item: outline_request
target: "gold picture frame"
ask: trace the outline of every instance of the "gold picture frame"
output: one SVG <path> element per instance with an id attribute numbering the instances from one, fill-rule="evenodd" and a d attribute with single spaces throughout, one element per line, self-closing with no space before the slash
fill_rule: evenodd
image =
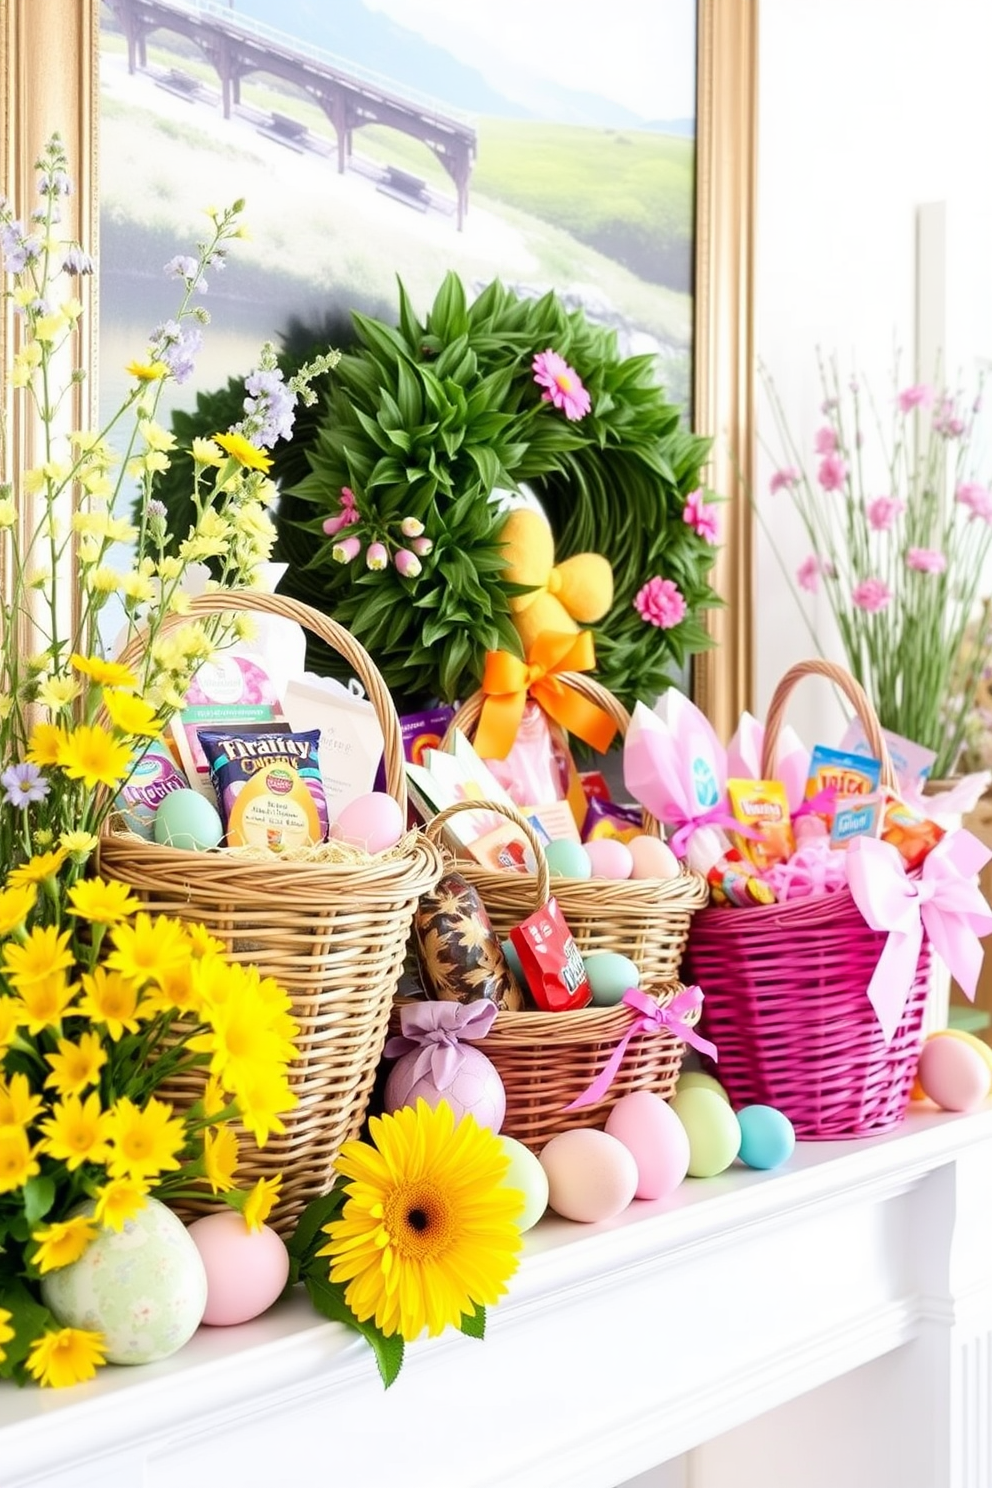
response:
<path id="1" fill-rule="evenodd" d="M 693 369 L 694 424 L 715 439 L 708 483 L 726 499 L 714 585 L 727 603 L 710 617 L 715 649 L 694 659 L 693 694 L 723 738 L 753 699 L 752 524 L 747 492 L 753 466 L 753 319 L 752 310 L 758 0 L 698 0 L 696 251 Z M 26 199 L 32 188 L 33 164 L 49 135 L 58 129 L 74 164 L 75 194 L 68 202 L 74 218 L 67 228 L 89 244 L 98 243 L 98 60 L 99 0 L 0 0 L 0 134 L 6 192 L 15 202 Z M 83 364 L 90 369 L 89 388 L 96 384 L 96 285 L 89 279 Z M 33 429 L 8 425 L 7 469 L 31 464 Z M 17 328 L 5 317 L 0 328 L 1 352 Z M 26 498 L 19 516 L 25 530 L 34 518 Z"/>

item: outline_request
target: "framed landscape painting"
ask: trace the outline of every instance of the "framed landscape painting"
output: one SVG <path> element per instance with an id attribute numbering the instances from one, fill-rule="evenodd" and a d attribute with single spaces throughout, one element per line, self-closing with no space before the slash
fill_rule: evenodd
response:
<path id="1" fill-rule="evenodd" d="M 121 0 L 0 0 L 6 56 L 3 107 L 11 181 L 32 138 L 71 117 L 84 158 L 79 207 L 100 230 L 99 343 L 93 349 L 101 408 L 118 406 L 126 364 L 173 302 L 162 266 L 201 234 L 205 205 L 220 205 L 218 182 L 246 201 L 251 237 L 209 289 L 210 331 L 193 379 L 172 391 L 175 404 L 251 369 L 261 340 L 282 338 L 293 324 L 326 326 L 330 345 L 345 337 L 353 308 L 386 319 L 396 313 L 399 277 L 419 314 L 426 311 L 447 269 L 455 269 L 471 293 L 495 278 L 524 296 L 552 289 L 594 321 L 615 328 L 622 351 L 653 353 L 662 384 L 699 430 L 716 437 L 709 483 L 729 499 L 716 583 L 728 606 L 712 616 L 740 654 L 725 660 L 719 650 L 699 659 L 692 689 L 704 706 L 733 708 L 749 687 L 747 648 L 737 642 L 749 575 L 748 529 L 734 491 L 748 430 L 749 386 L 740 351 L 749 336 L 748 262 L 754 37 L 748 1 L 620 0 L 609 10 L 576 1 L 567 17 L 515 0 L 493 7 L 467 6 L 454 0 Z"/>

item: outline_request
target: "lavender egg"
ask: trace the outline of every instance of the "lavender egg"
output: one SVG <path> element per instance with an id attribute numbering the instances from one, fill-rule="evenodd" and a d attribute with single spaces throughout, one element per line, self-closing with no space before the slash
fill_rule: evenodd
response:
<path id="1" fill-rule="evenodd" d="M 498 1134 L 505 1116 L 506 1106 L 505 1092 L 499 1073 L 488 1057 L 478 1049 L 462 1043 L 458 1051 L 463 1062 L 450 1086 L 443 1090 L 437 1088 L 429 1070 L 426 1075 L 415 1078 L 414 1066 L 422 1051 L 414 1050 L 401 1056 L 388 1076 L 384 1094 L 384 1109 L 389 1114 L 402 1107 L 415 1105 L 418 1098 L 422 1098 L 434 1109 L 443 1100 L 452 1107 L 457 1122 L 465 1114 L 471 1114 L 478 1124 Z"/>

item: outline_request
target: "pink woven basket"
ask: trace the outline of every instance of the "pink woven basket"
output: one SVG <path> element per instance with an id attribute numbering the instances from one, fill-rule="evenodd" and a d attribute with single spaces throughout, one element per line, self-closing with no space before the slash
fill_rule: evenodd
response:
<path id="1" fill-rule="evenodd" d="M 698 910 L 691 922 L 684 977 L 698 983 L 705 994 L 699 1030 L 716 1045 L 720 1059 L 713 1070 L 736 1108 L 755 1103 L 772 1105 L 788 1116 L 801 1139 L 853 1138 L 892 1129 L 905 1117 L 922 1041 L 922 1022 L 929 984 L 930 948 L 925 939 L 902 1020 L 887 1045 L 866 990 L 887 937 L 867 926 L 848 889 L 769 906 Z M 796 684 L 809 674 L 827 677 L 844 692 L 860 717 L 873 753 L 882 760 L 882 783 L 895 786 L 895 774 L 873 709 L 861 686 L 844 670 L 827 662 L 811 661 L 796 665 L 782 678 L 772 700 L 766 725 L 762 772 L 770 773 L 788 698 Z"/>

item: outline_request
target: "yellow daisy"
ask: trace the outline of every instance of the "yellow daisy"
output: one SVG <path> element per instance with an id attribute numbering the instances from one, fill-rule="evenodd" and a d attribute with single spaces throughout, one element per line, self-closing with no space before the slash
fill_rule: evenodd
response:
<path id="1" fill-rule="evenodd" d="M 242 1212 L 246 1224 L 250 1230 L 260 1230 L 267 1220 L 274 1206 L 279 1201 L 282 1178 L 277 1177 L 273 1179 L 259 1179 L 246 1197 Z"/>
<path id="2" fill-rule="evenodd" d="M 286 1129 L 280 1117 L 294 1108 L 298 1099 L 281 1069 L 260 1068 L 256 1071 L 242 1072 L 237 1080 L 230 1084 L 238 1109 L 241 1123 L 252 1136 L 258 1148 L 264 1147 L 272 1133 L 284 1134 Z"/>
<path id="3" fill-rule="evenodd" d="M 33 1343 L 26 1361 L 28 1370 L 41 1385 L 57 1388 L 69 1386 L 93 1378 L 97 1368 L 105 1363 L 106 1348 L 103 1333 L 70 1328 L 47 1332 Z"/>
<path id="4" fill-rule="evenodd" d="M 132 750 L 128 745 L 116 739 L 101 724 L 83 725 L 77 727 L 63 738 L 57 762 L 69 778 L 81 780 L 90 791 L 102 785 L 113 789 L 126 777 L 131 764 Z"/>
<path id="5" fill-rule="evenodd" d="M 238 1163 L 238 1144 L 236 1134 L 230 1126 L 223 1125 L 205 1130 L 203 1136 L 205 1177 L 213 1193 L 225 1193 L 234 1188 L 234 1176 Z"/>
<path id="6" fill-rule="evenodd" d="M 125 1033 L 136 1033 L 144 1014 L 143 1010 L 139 1012 L 139 988 L 132 979 L 98 964 L 91 973 L 84 973 L 81 979 L 83 994 L 76 1009 L 94 1022 L 105 1026 L 111 1039 L 116 1043 Z"/>
<path id="7" fill-rule="evenodd" d="M 165 363 L 156 361 L 145 363 L 135 360 L 126 365 L 125 370 L 130 376 L 141 382 L 151 382 L 163 379 L 167 376 L 168 368 Z"/>
<path id="8" fill-rule="evenodd" d="M 141 901 L 133 894 L 128 886 L 116 880 L 105 881 L 99 876 L 78 881 L 69 891 L 69 912 L 85 919 L 108 925 L 116 924 L 141 909 Z"/>
<path id="9" fill-rule="evenodd" d="M 86 861 L 92 854 L 98 845 L 98 839 L 94 834 L 77 829 L 61 833 L 59 839 L 59 844 L 74 861 L 81 863 Z"/>
<path id="10" fill-rule="evenodd" d="M 192 954 L 196 957 L 203 957 L 209 954 L 224 955 L 226 948 L 224 943 L 212 934 L 202 923 L 187 923 L 184 928 L 189 941 Z"/>
<path id="11" fill-rule="evenodd" d="M 5 887 L 0 893 L 0 938 L 4 938 L 25 922 L 37 899 L 37 890 L 33 884 L 23 884 L 13 889 Z"/>
<path id="12" fill-rule="evenodd" d="M 19 1021 L 31 1035 L 35 1035 L 50 1027 L 57 1025 L 75 997 L 79 987 L 69 981 L 65 971 L 61 969 L 50 974 L 21 984 L 19 988 Z"/>
<path id="13" fill-rule="evenodd" d="M 521 1194 L 503 1183 L 509 1160 L 495 1135 L 466 1115 L 456 1124 L 452 1108 L 442 1101 L 435 1110 L 419 1099 L 416 1106 L 369 1122 L 373 1144 L 346 1142 L 335 1166 L 349 1181 L 341 1218 L 324 1227 L 331 1240 L 318 1254 L 331 1256 L 330 1280 L 346 1283 L 345 1302 L 361 1322 L 372 1317 L 386 1335 L 399 1334 L 409 1342 L 426 1330 L 433 1337 L 482 1305 L 497 1303 L 516 1267 L 522 1238 L 515 1220 L 521 1209 Z"/>
<path id="14" fill-rule="evenodd" d="M 4 1362 L 6 1355 L 3 1345 L 10 1342 L 15 1336 L 14 1330 L 9 1325 L 11 1318 L 10 1312 L 0 1307 L 0 1363 Z"/>
<path id="15" fill-rule="evenodd" d="M 272 466 L 272 459 L 251 443 L 241 434 L 232 431 L 214 435 L 214 441 L 242 467 L 267 472 Z"/>
<path id="16" fill-rule="evenodd" d="M 58 1096 L 80 1095 L 87 1086 L 96 1083 L 108 1056 L 97 1033 L 88 1030 L 80 1035 L 78 1044 L 62 1038 L 58 1040 L 58 1053 L 45 1053 L 46 1062 L 52 1066 L 52 1072 L 45 1081 L 45 1087 L 53 1086 Z"/>
<path id="17" fill-rule="evenodd" d="M 45 1136 L 40 1148 L 57 1161 L 64 1161 L 71 1172 L 84 1162 L 105 1163 L 109 1155 L 108 1136 L 110 1126 L 109 1115 L 102 1110 L 99 1095 L 94 1091 L 84 1100 L 72 1094 L 52 1107 L 51 1115 L 39 1124 Z"/>
<path id="18" fill-rule="evenodd" d="M 39 1173 L 40 1168 L 30 1144 L 27 1134 L 21 1126 L 0 1126 L 0 1194 L 20 1189 L 28 1180 Z"/>
<path id="19" fill-rule="evenodd" d="M 43 1103 L 41 1097 L 33 1092 L 27 1077 L 23 1072 L 14 1072 L 6 1082 L 0 1077 L 0 1126 L 21 1126 L 26 1128 L 37 1118 Z"/>
<path id="20" fill-rule="evenodd" d="M 132 736 L 156 737 L 161 731 L 162 725 L 154 710 L 145 699 L 121 690 L 107 689 L 104 693 L 104 703 L 107 713 L 115 727 L 124 734 Z"/>
<path id="21" fill-rule="evenodd" d="M 97 656 L 85 657 L 78 653 L 73 653 L 69 658 L 70 664 L 75 670 L 88 677 L 101 686 L 123 688 L 133 688 L 137 686 L 137 678 L 130 668 L 119 662 L 109 661 Z"/>
<path id="22" fill-rule="evenodd" d="M 127 1221 L 133 1218 L 144 1206 L 149 1190 L 147 1184 L 127 1177 L 113 1178 L 97 1191 L 94 1218 L 102 1227 L 120 1232 Z"/>
<path id="23" fill-rule="evenodd" d="M 37 1246 L 33 1259 L 41 1273 L 67 1266 L 77 1261 L 95 1236 L 97 1227 L 93 1219 L 84 1215 L 79 1215 L 65 1222 L 55 1222 L 44 1229 L 32 1233 L 31 1239 Z"/>
<path id="24" fill-rule="evenodd" d="M 176 921 L 166 916 L 153 916 L 141 911 L 131 921 L 117 925 L 111 932 L 115 946 L 106 959 L 106 965 L 141 984 L 149 979 L 160 983 L 162 978 L 182 967 L 189 957 L 188 943 L 182 926 Z"/>
<path id="25" fill-rule="evenodd" d="M 64 864 L 68 855 L 62 847 L 53 851 L 35 855 L 24 864 L 11 870 L 7 878 L 7 883 L 12 887 L 21 887 L 32 884 L 38 884 L 56 876 Z"/>
<path id="26" fill-rule="evenodd" d="M 29 737 L 26 755 L 26 760 L 39 765 L 54 765 L 58 763 L 67 737 L 66 729 L 50 723 L 40 722 L 35 725 Z"/>
<path id="27" fill-rule="evenodd" d="M 3 946 L 3 965 L 12 984 L 20 990 L 26 985 L 46 978 L 60 971 L 67 970 L 74 965 L 74 954 L 69 945 L 71 931 L 59 932 L 56 926 L 34 926 L 28 933 L 23 944 L 8 942 Z"/>
<path id="28" fill-rule="evenodd" d="M 179 1169 L 178 1155 L 186 1141 L 185 1122 L 180 1118 L 173 1118 L 171 1105 L 152 1096 L 142 1110 L 126 1097 L 121 1097 L 110 1110 L 108 1128 L 111 1151 L 108 1167 L 112 1177 L 127 1177 L 137 1181 L 154 1180 L 162 1171 Z"/>

